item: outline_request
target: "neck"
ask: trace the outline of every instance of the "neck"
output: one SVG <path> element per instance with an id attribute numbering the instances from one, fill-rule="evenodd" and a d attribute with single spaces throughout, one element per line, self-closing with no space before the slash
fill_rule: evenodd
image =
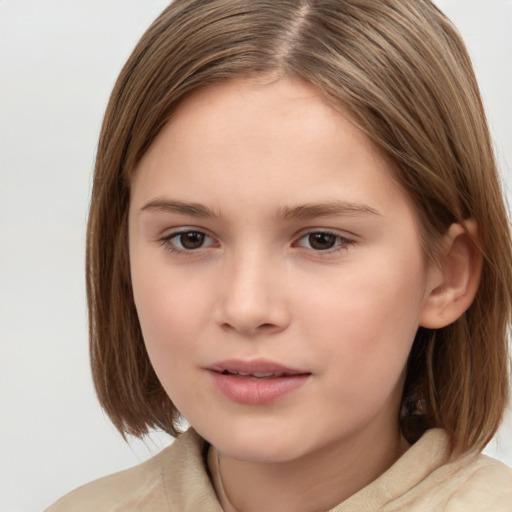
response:
<path id="1" fill-rule="evenodd" d="M 396 430 L 385 437 L 382 432 L 361 432 L 343 442 L 325 446 L 319 450 L 293 461 L 273 463 L 242 461 L 217 454 L 218 474 L 215 485 L 222 507 L 228 512 L 255 512 L 263 510 L 267 512 L 315 512 L 326 511 L 347 499 L 386 471 L 407 449 L 407 445 Z"/>

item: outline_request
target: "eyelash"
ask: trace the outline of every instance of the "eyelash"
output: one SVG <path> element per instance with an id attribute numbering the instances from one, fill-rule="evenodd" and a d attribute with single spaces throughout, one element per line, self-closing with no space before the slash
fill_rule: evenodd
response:
<path id="1" fill-rule="evenodd" d="M 208 244 L 207 246 L 201 245 L 201 247 L 194 249 L 189 249 L 182 247 L 178 247 L 173 240 L 181 237 L 185 235 L 196 234 L 201 236 L 212 241 L 213 241 L 212 237 L 211 237 L 202 231 L 198 229 L 185 229 L 180 231 L 171 233 L 163 237 L 159 240 L 166 250 L 172 253 L 179 254 L 189 254 L 200 251 L 200 250 L 208 247 L 214 244 Z"/>
<path id="2" fill-rule="evenodd" d="M 332 254 L 341 250 L 346 250 L 351 246 L 355 244 L 355 241 L 332 231 L 326 230 L 315 230 L 306 232 L 297 239 L 292 246 L 300 247 L 311 250 L 320 255 L 327 255 Z M 161 238 L 159 241 L 169 252 L 177 254 L 191 254 L 216 244 L 213 238 L 200 230 L 190 229 L 174 232 Z M 301 241 L 314 235 L 319 235 L 323 236 L 334 237 L 334 245 L 326 249 L 320 249 L 316 250 L 312 247 L 306 247 L 300 244 Z M 178 247 L 173 240 L 175 239 L 179 240 L 182 236 L 192 234 L 200 235 L 205 240 L 207 239 L 211 241 L 205 247 L 202 243 L 199 248 L 184 248 L 181 241 L 182 247 Z"/>
<path id="3" fill-rule="evenodd" d="M 339 234 L 335 232 L 327 230 L 316 230 L 312 231 L 309 231 L 301 236 L 294 244 L 304 248 L 313 250 L 317 254 L 322 256 L 326 256 L 337 252 L 343 250 L 347 250 L 351 246 L 355 244 L 355 241 Z M 305 247 L 302 245 L 300 245 L 300 241 L 311 237 L 315 235 L 326 236 L 334 238 L 334 244 L 333 246 L 323 250 L 316 250 L 311 247 Z"/>

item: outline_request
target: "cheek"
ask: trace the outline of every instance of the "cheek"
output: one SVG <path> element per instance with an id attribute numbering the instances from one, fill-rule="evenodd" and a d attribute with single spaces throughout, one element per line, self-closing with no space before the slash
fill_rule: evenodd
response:
<path id="1" fill-rule="evenodd" d="M 167 394 L 179 411 L 184 414 L 188 413 L 187 405 L 191 403 L 197 403 L 202 401 L 200 390 L 192 384 L 193 370 L 188 363 L 197 359 L 198 348 L 197 339 L 197 333 L 201 326 L 199 309 L 203 306 L 195 291 L 164 286 L 160 283 L 155 283 L 150 276 L 149 278 L 134 282 L 134 290 L 135 302 L 146 349 L 153 368 Z"/>
<path id="2" fill-rule="evenodd" d="M 144 259 L 135 254 L 132 258 L 132 282 L 135 304 L 146 348 L 153 366 L 166 390 L 169 382 L 175 380 L 183 366 L 175 362 L 194 352 L 196 346 L 197 332 L 202 329 L 209 310 L 203 286 L 193 280 L 188 281 L 165 265 L 151 264 L 144 265 Z"/>
<path id="3" fill-rule="evenodd" d="M 400 339 L 415 333 L 417 328 L 426 288 L 426 270 L 421 254 L 412 253 L 410 259 L 404 255 L 400 258 L 393 254 L 378 257 L 376 263 L 369 258 L 362 258 L 332 273 L 329 280 L 325 280 L 321 287 L 306 275 L 301 280 L 301 290 L 297 288 L 295 292 L 302 304 L 303 313 L 311 311 L 305 318 L 310 318 L 313 330 L 324 330 L 334 326 L 341 336 L 345 331 L 362 340 L 368 338 L 371 332 L 379 333 L 390 336 L 395 332 Z"/>
<path id="4" fill-rule="evenodd" d="M 314 298 L 304 297 L 303 304 L 304 318 L 306 313 L 313 319 L 307 327 L 308 333 L 307 338 L 316 340 L 322 364 L 331 371 L 329 377 L 332 382 L 333 395 L 344 394 L 343 399 L 355 404 L 359 401 L 367 402 L 371 396 L 381 399 L 392 391 L 400 380 L 417 330 L 425 286 L 425 269 L 421 255 L 417 255 L 406 262 L 396 258 L 380 259 L 380 265 L 362 265 L 360 270 L 354 267 L 346 272 L 340 272 L 336 280 L 331 282 L 328 288 L 317 291 Z"/>

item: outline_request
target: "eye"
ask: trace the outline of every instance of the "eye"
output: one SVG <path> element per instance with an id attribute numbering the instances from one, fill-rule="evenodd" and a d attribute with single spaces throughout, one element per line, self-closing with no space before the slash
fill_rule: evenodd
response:
<path id="1" fill-rule="evenodd" d="M 344 248 L 353 243 L 352 241 L 334 233 L 326 231 L 321 231 L 317 232 L 311 232 L 300 238 L 296 245 L 317 251 L 326 251 L 337 248 Z"/>
<path id="2" fill-rule="evenodd" d="M 195 230 L 188 230 L 168 235 L 161 240 L 163 244 L 165 244 L 168 249 L 175 252 L 189 252 L 208 247 L 214 244 L 214 240 L 203 232 Z"/>

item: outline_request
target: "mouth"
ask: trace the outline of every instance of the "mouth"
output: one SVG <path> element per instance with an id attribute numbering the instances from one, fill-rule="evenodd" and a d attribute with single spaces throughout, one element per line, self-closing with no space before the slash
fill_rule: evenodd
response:
<path id="1" fill-rule="evenodd" d="M 246 361 L 238 360 L 230 360 L 217 363 L 207 369 L 211 376 L 215 387 L 221 394 L 234 402 L 251 405 L 263 405 L 274 401 L 298 389 L 310 379 L 311 372 L 299 369 L 290 368 L 274 362 L 265 360 Z"/>
<path id="2" fill-rule="evenodd" d="M 307 374 L 311 373 L 304 370 L 288 367 L 279 363 L 263 359 L 251 360 L 253 361 L 237 360 L 227 360 L 216 363 L 207 369 L 225 375 L 229 375 L 242 377 L 261 378 L 279 378 Z"/>
<path id="3" fill-rule="evenodd" d="M 217 372 L 223 375 L 228 375 L 236 377 L 244 378 L 265 379 L 272 379 L 285 377 L 289 377 L 300 374 L 295 373 L 281 372 L 254 372 L 234 371 L 224 370 L 221 372 Z"/>

